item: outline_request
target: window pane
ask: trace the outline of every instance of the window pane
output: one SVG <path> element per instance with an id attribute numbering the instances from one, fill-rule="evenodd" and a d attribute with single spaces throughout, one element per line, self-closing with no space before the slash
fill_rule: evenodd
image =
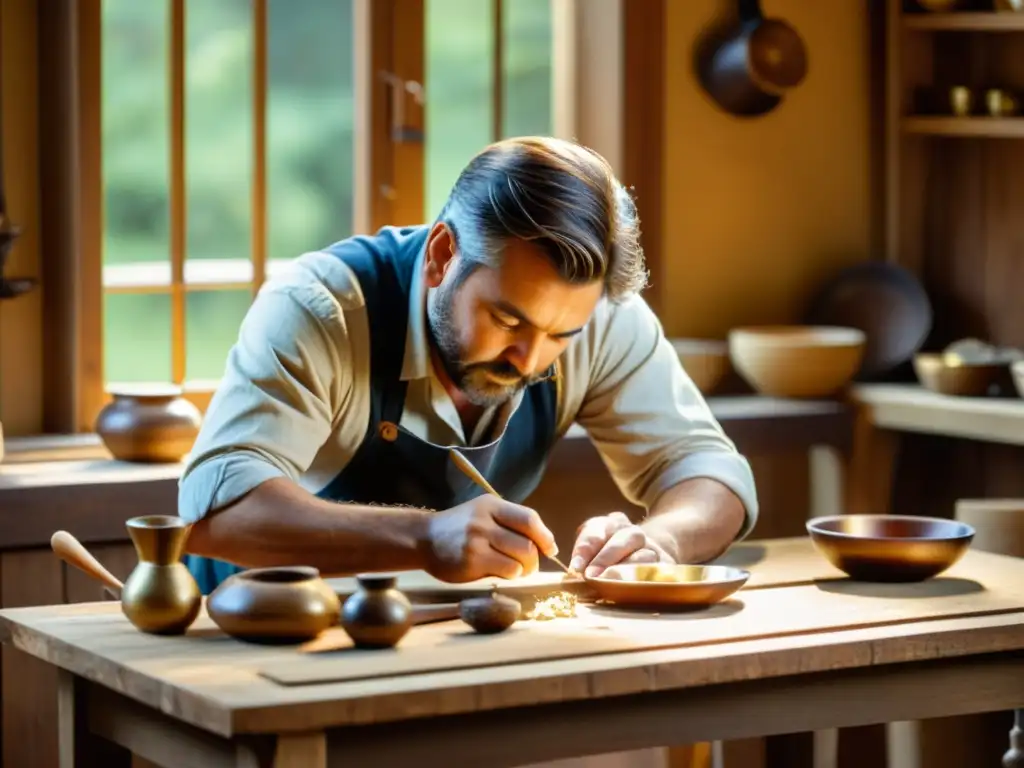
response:
<path id="1" fill-rule="evenodd" d="M 251 303 L 252 295 L 249 290 L 227 290 L 207 291 L 192 291 L 186 295 L 186 366 L 187 380 L 191 382 L 199 380 L 218 380 L 222 377 L 228 352 L 237 339 L 241 323 Z"/>
<path id="2" fill-rule="evenodd" d="M 104 298 L 104 372 L 106 382 L 171 382 L 171 304 L 169 294 L 148 293 L 134 294 L 107 293 Z"/>
<path id="3" fill-rule="evenodd" d="M 252 43 L 251 0 L 193 0 L 186 5 L 186 107 L 187 259 L 250 259 L 250 198 L 252 163 L 252 96 L 251 91 Z"/>
<path id="4" fill-rule="evenodd" d="M 103 262 L 105 266 L 135 262 L 167 261 L 169 246 L 168 191 L 169 176 L 168 157 L 169 147 L 167 93 L 167 1 L 105 0 L 102 4 L 102 140 L 105 219 Z"/>
<path id="5" fill-rule="evenodd" d="M 427 220 L 432 220 L 438 213 L 463 166 L 493 139 L 493 43 L 494 27 L 491 3 L 480 0 L 425 0 L 425 87 L 426 97 L 425 120 L 425 198 Z"/>
<path id="6" fill-rule="evenodd" d="M 295 0 L 270 0 L 268 11 L 268 103 L 267 107 L 268 185 L 268 258 L 291 259 L 306 251 L 317 249 L 353 234 L 353 0 L 301 0 L 301 12 L 297 12 Z"/>
<path id="7" fill-rule="evenodd" d="M 552 21 L 551 0 L 513 0 L 503 3 L 503 117 L 502 136 L 509 137 L 527 135 L 549 135 L 552 131 L 551 103 L 552 95 Z"/>

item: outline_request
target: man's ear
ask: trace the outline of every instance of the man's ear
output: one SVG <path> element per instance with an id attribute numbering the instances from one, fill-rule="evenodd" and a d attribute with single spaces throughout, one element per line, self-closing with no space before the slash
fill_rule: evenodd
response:
<path id="1" fill-rule="evenodd" d="M 426 242 L 424 266 L 426 283 L 429 288 L 435 288 L 439 286 L 453 263 L 456 256 L 456 248 L 454 236 L 448 226 L 442 222 L 438 222 L 433 225 Z"/>

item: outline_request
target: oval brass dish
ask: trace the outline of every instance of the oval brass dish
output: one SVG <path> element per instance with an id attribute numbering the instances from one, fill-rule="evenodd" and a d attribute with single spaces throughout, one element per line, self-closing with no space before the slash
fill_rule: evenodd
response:
<path id="1" fill-rule="evenodd" d="M 750 573 L 743 569 L 720 565 L 687 565 L 661 563 L 657 564 L 622 564 L 609 567 L 599 576 L 586 579 L 599 600 L 626 606 L 674 607 L 711 605 L 720 602 L 740 589 L 749 578 Z"/>
<path id="2" fill-rule="evenodd" d="M 300 643 L 312 639 L 340 621 L 341 603 L 336 594 L 321 578 L 317 569 L 305 565 L 251 569 L 229 577 L 210 594 L 206 604 L 207 612 L 216 625 L 228 635 L 250 642 L 268 644 Z"/>
<path id="3" fill-rule="evenodd" d="M 969 547 L 975 533 L 973 527 L 961 522 L 939 518 L 893 515 L 842 515 L 811 519 L 805 526 L 816 548 L 835 566 L 855 580 L 871 582 L 917 582 L 936 576 L 953 565 Z"/>

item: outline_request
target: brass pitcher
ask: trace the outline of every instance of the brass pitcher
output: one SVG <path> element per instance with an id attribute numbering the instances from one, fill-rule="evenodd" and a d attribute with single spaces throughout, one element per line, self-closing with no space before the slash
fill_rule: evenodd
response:
<path id="1" fill-rule="evenodd" d="M 122 608 L 127 618 L 140 630 L 148 633 L 170 635 L 183 634 L 196 619 L 201 608 L 202 596 L 196 581 L 181 560 L 190 525 L 177 516 L 151 515 L 128 519 L 126 526 L 137 552 L 139 562 L 124 584 L 121 596 Z"/>

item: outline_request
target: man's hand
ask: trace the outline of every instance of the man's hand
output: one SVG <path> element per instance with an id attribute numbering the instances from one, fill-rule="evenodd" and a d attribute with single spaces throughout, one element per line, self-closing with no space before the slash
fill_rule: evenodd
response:
<path id="1" fill-rule="evenodd" d="M 514 578 L 537 571 L 539 554 L 554 555 L 558 553 L 553 535 L 533 509 L 501 500 L 489 494 L 477 497 L 459 506 L 432 515 L 428 521 L 426 537 L 423 547 L 426 555 L 427 571 L 436 578 L 453 584 L 489 577 Z"/>
<path id="2" fill-rule="evenodd" d="M 630 563 L 673 562 L 671 555 L 639 526 L 631 522 L 627 516 L 619 511 L 608 515 L 591 518 L 580 528 L 569 565 L 570 569 L 591 577 L 599 576 L 607 567 L 620 563 Z"/>

